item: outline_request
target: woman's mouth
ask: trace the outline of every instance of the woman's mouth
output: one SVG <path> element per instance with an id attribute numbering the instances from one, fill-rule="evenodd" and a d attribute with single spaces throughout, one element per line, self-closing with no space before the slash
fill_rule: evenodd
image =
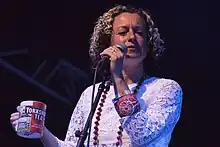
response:
<path id="1" fill-rule="evenodd" d="M 131 46 L 128 46 L 126 47 L 131 49 L 136 47 L 133 45 L 129 45 Z"/>

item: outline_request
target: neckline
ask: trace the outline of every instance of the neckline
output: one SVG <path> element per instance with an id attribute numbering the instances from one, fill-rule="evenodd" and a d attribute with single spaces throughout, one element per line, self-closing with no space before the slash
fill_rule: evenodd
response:
<path id="1" fill-rule="evenodd" d="M 153 76 L 151 78 L 150 76 L 146 78 L 145 79 L 142 83 L 142 84 L 151 82 L 152 81 L 157 78 Z M 133 83 L 127 85 L 130 87 L 132 87 L 137 85 L 139 83 L 137 82 Z"/>

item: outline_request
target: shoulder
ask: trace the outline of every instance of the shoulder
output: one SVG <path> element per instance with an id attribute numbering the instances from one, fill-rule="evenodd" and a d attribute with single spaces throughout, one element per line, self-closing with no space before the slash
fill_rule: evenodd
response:
<path id="1" fill-rule="evenodd" d="M 182 90 L 182 89 L 179 83 L 176 81 L 172 79 L 161 78 L 157 78 L 157 84 L 161 86 L 162 87 L 168 87 L 166 86 L 170 87 L 169 86 L 175 89 L 177 89 Z"/>
<path id="2" fill-rule="evenodd" d="M 91 86 L 86 87 L 83 91 L 81 95 L 81 98 L 79 99 L 89 99 L 90 100 L 92 96 L 93 90 L 93 85 L 89 85 Z M 96 85 L 95 83 L 95 92 L 97 92 L 98 88 L 100 84 L 101 83 L 97 83 Z"/>
<path id="3" fill-rule="evenodd" d="M 82 93 L 91 93 L 93 90 L 94 85 L 93 87 L 93 85 L 89 85 L 91 86 L 86 87 Z M 96 83 L 95 86 L 95 89 L 96 91 L 101 83 Z"/>
<path id="4" fill-rule="evenodd" d="M 152 88 L 159 93 L 163 94 L 174 95 L 182 97 L 183 92 L 182 89 L 181 85 L 176 81 L 172 79 L 163 78 L 153 77 L 151 81 L 150 82 L 149 86 L 151 85 Z"/>
<path id="5" fill-rule="evenodd" d="M 174 88 L 181 89 L 182 89 L 179 83 L 176 81 L 172 79 L 162 78 L 156 77 L 153 77 L 146 79 L 144 82 L 145 85 L 148 85 L 149 84 L 159 88 L 170 86 Z"/>

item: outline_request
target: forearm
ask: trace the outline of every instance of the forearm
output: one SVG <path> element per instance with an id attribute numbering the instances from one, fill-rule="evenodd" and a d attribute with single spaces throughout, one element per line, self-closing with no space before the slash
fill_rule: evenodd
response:
<path id="1" fill-rule="evenodd" d="M 45 147 L 57 147 L 57 143 L 58 145 L 56 137 L 45 127 L 44 129 L 44 133 L 41 139 L 40 139 L 44 146 Z"/>
<path id="2" fill-rule="evenodd" d="M 121 121 L 122 126 L 126 132 L 130 137 L 132 140 L 132 142 L 138 145 L 148 144 L 150 142 L 158 137 L 163 132 L 166 125 L 165 120 L 157 121 L 157 123 L 153 122 L 150 117 L 146 115 L 144 111 L 139 111 L 141 112 L 138 112 L 133 115 L 122 118 L 121 117 L 120 123 Z M 159 115 L 158 117 L 160 117 Z M 170 129 L 169 127 L 168 129 Z M 141 126 L 143 127 L 140 127 Z"/>
<path id="3" fill-rule="evenodd" d="M 126 95 L 126 94 L 130 93 L 130 92 L 129 88 L 127 84 L 123 78 L 118 76 L 113 76 L 114 87 L 117 92 L 118 92 L 120 96 Z"/>
<path id="4" fill-rule="evenodd" d="M 152 105 L 148 107 L 147 111 L 142 110 L 132 115 L 126 116 L 120 119 L 122 126 L 127 133 L 133 141 L 135 143 L 140 145 L 147 144 L 153 140 L 157 138 L 162 134 L 166 132 L 167 133 L 171 133 L 176 124 L 179 119 L 181 110 L 181 105 L 179 104 L 172 104 L 168 106 L 164 107 L 159 105 L 158 106 L 156 102 L 156 105 Z M 159 102 L 164 104 L 169 102 L 165 102 L 161 101 Z M 160 108 L 158 109 L 155 108 Z"/>

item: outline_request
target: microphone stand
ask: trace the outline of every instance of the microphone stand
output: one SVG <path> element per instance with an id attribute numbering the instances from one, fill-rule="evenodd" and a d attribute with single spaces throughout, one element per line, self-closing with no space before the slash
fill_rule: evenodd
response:
<path id="1" fill-rule="evenodd" d="M 108 75 L 106 74 L 104 74 L 103 79 L 100 85 L 99 86 L 97 94 L 91 109 L 88 117 L 86 123 L 82 132 L 77 131 L 75 132 L 79 135 L 76 136 L 79 136 L 78 143 L 77 141 L 77 146 L 75 147 L 84 147 L 84 143 L 86 139 L 88 134 L 88 130 L 89 128 L 93 117 L 98 104 L 103 91 L 104 91 L 105 87 L 106 89 L 105 83 L 108 79 Z"/>

